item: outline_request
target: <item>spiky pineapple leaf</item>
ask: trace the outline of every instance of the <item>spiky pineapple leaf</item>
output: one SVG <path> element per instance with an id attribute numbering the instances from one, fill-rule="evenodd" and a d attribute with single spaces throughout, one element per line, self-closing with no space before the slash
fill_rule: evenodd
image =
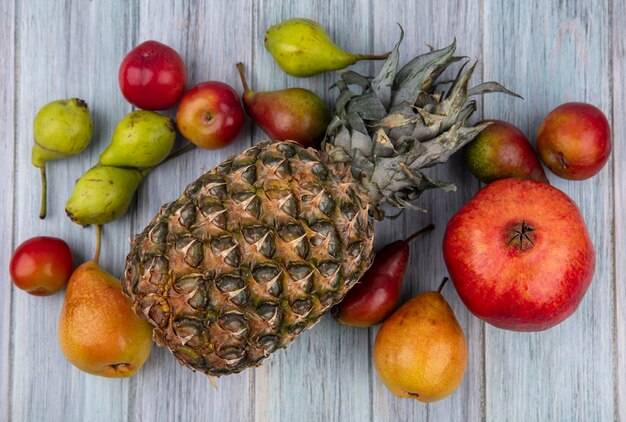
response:
<path id="1" fill-rule="evenodd" d="M 374 93 L 380 100 L 383 105 L 386 109 L 389 107 L 391 101 L 392 87 L 396 77 L 397 67 L 399 60 L 399 48 L 404 36 L 404 32 L 402 26 L 399 25 L 401 31 L 399 40 L 394 47 L 384 64 L 380 72 L 373 80 L 371 86 Z"/>
<path id="2" fill-rule="evenodd" d="M 341 73 L 341 79 L 345 84 L 357 86 L 364 90 L 369 86 L 371 82 L 371 78 L 361 75 L 353 71 L 345 71 Z"/>
<path id="3" fill-rule="evenodd" d="M 335 84 L 335 86 L 341 91 L 334 105 L 334 112 L 337 117 L 342 117 L 345 112 L 346 107 L 353 98 L 358 97 L 358 95 L 349 90 L 346 85 L 342 83 L 340 84 Z"/>
<path id="4" fill-rule="evenodd" d="M 349 113 L 353 112 L 358 114 L 363 120 L 379 120 L 385 117 L 387 113 L 387 111 L 380 98 L 373 92 L 367 92 L 359 96 L 355 97 L 347 104 L 346 109 Z"/>
<path id="5" fill-rule="evenodd" d="M 456 41 L 447 47 L 417 56 L 398 71 L 399 49 L 403 36 L 402 30 L 400 40 L 393 49 L 379 74 L 373 78 L 363 76 L 351 71 L 342 73 L 340 79 L 333 85 L 340 91 L 335 107 L 335 115 L 328 128 L 323 147 L 332 160 L 350 164 L 350 171 L 372 201 L 371 212 L 376 219 L 385 215 L 380 206 L 387 204 L 393 207 L 421 209 L 411 203 L 425 190 L 433 188 L 455 190 L 454 184 L 433 179 L 424 174 L 421 169 L 445 162 L 450 156 L 472 140 L 487 124 L 468 127 L 468 120 L 476 108 L 476 103 L 468 96 L 491 92 L 502 92 L 516 96 L 496 82 L 489 82 L 467 89 L 476 64 L 466 69 L 467 60 L 459 69 L 455 79 L 447 83 L 438 79 L 451 64 L 464 59 L 460 56 L 454 56 Z"/>
<path id="6" fill-rule="evenodd" d="M 466 102 L 468 97 L 467 93 L 469 81 L 475 69 L 476 63 L 466 71 L 463 71 L 465 64 L 462 67 L 455 81 L 447 93 L 445 100 L 441 102 L 440 109 L 442 113 L 448 117 L 442 122 L 442 127 L 444 130 L 452 126 L 456 122 Z"/>
<path id="7" fill-rule="evenodd" d="M 468 98 L 470 96 L 481 95 L 487 93 L 502 93 L 510 95 L 518 98 L 523 99 L 521 95 L 509 90 L 499 83 L 494 81 L 488 81 L 480 84 L 468 90 L 467 94 Z"/>
<path id="8" fill-rule="evenodd" d="M 413 105 L 416 101 L 419 93 L 422 89 L 422 85 L 428 80 L 430 74 L 441 67 L 449 64 L 456 47 L 456 41 L 447 47 L 418 56 L 407 63 L 397 74 L 393 86 L 391 108 L 405 102 Z"/>

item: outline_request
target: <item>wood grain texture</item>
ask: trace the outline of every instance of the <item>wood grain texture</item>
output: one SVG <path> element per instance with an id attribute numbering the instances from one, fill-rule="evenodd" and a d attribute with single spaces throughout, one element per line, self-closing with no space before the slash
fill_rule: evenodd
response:
<path id="1" fill-rule="evenodd" d="M 0 63 L 0 126 L 5 132 L 5 141 L 0 143 L 0 156 L 5 157 L 5 165 L 0 166 L 0 198 L 3 198 L 4 206 L 0 208 L 0 267 L 5 271 L 0 283 L 0 420 L 9 420 L 11 408 L 11 391 L 10 387 L 12 371 L 10 358 L 11 352 L 11 314 L 13 285 L 9 277 L 8 269 L 13 247 L 13 217 L 14 195 L 13 191 L 15 163 L 13 159 L 14 155 L 14 122 L 15 114 L 14 110 L 15 92 L 15 39 L 14 35 L 15 13 L 15 1 L 7 1 L 0 3 L 0 41 L 0 57 L 4 58 Z"/>
<path id="2" fill-rule="evenodd" d="M 382 51 L 392 47 L 398 36 L 397 23 L 401 23 L 405 31 L 405 39 L 401 47 L 401 64 L 428 50 L 427 44 L 439 48 L 449 45 L 457 37 L 457 55 L 466 56 L 473 62 L 479 60 L 472 82 L 476 85 L 482 81 L 481 47 L 482 43 L 481 32 L 474 29 L 482 27 L 481 11 L 477 3 L 460 1 L 441 3 L 426 1 L 398 2 L 396 7 L 379 2 L 373 2 L 373 51 Z M 434 232 L 414 241 L 411 246 L 410 266 L 407 270 L 404 281 L 403 301 L 426 290 L 435 290 L 447 272 L 443 259 L 441 245 L 447 221 L 478 189 L 478 183 L 466 169 L 460 153 L 454 156 L 447 163 L 435 167 L 427 173 L 436 179 L 456 182 L 457 192 L 449 193 L 433 190 L 425 193 L 416 203 L 427 210 L 426 214 L 408 210 L 398 220 L 386 221 L 377 224 L 378 245 L 383 245 L 400 238 L 405 238 L 431 221 L 436 227 Z M 465 334 L 468 344 L 468 367 L 463 383 L 453 396 L 441 402 L 425 405 L 409 400 L 399 400 L 388 391 L 375 373 L 373 380 L 374 409 L 387 420 L 480 420 L 483 416 L 482 404 L 484 400 L 482 387 L 483 373 L 483 324 L 469 313 L 450 284 L 444 289 L 444 295 L 452 307 Z M 493 101 L 490 96 L 480 99 L 479 103 Z M 434 18 L 420 20 L 419 16 L 430 16 Z M 377 330 L 372 331 L 372 345 Z M 450 72 L 445 76 L 454 77 L 454 73 Z"/>
<path id="3" fill-rule="evenodd" d="M 117 63 L 130 46 L 130 16 L 128 7 L 118 2 L 65 2 L 61 4 L 50 2 L 27 1 L 17 3 L 18 71 L 15 146 L 16 150 L 15 213 L 14 239 L 16 244 L 35 235 L 49 235 L 63 238 L 71 245 L 76 265 L 92 257 L 95 249 L 94 229 L 77 226 L 66 217 L 64 207 L 78 177 L 97 162 L 99 154 L 109 142 L 118 119 L 130 108 L 117 92 Z M 11 419 L 18 421 L 37 420 L 118 420 L 127 418 L 129 380 L 111 380 L 88 375 L 73 367 L 64 357 L 58 345 L 56 327 L 63 300 L 63 293 L 42 299 L 16 291 L 12 318 L 14 351 L 11 364 L 13 371 Z M 38 171 L 30 164 L 33 116 L 48 101 L 70 97 L 82 98 L 89 104 L 94 124 L 94 136 L 90 147 L 77 156 L 48 163 L 48 216 L 44 221 L 37 218 L 40 188 Z M 127 216 L 104 229 L 103 250 L 100 262 L 105 269 L 119 276 L 119 264 L 126 254 L 116 243 L 128 236 L 130 220 Z"/>
<path id="4" fill-rule="evenodd" d="M 550 174 L 550 181 L 579 203 L 597 250 L 597 268 L 592 286 L 575 316 L 548 332 L 526 334 L 507 332 L 486 326 L 467 311 L 450 284 L 444 292 L 468 338 L 469 366 L 461 387 L 448 399 L 429 405 L 394 397 L 379 380 L 371 361 L 371 349 L 377 330 L 340 327 L 329 315 L 285 350 L 276 352 L 264 366 L 219 379 L 217 392 L 205 377 L 180 366 L 166 349 L 155 347 L 144 369 L 128 380 L 110 380 L 83 374 L 66 361 L 57 344 L 56 327 L 63 297 L 35 298 L 11 287 L 7 275 L 0 287 L 0 420 L 131 421 L 357 421 L 456 420 L 523 421 L 570 420 L 603 421 L 626 418 L 626 230 L 617 222 L 626 212 L 625 136 L 626 88 L 626 6 L 623 1 L 507 2 L 503 0 L 464 1 L 336 0 L 299 1 L 253 0 L 164 2 L 157 0 L 58 2 L 8 0 L 0 2 L 0 123 L 8 142 L 0 142 L 0 152 L 10 162 L 0 167 L 0 195 L 6 203 L 0 210 L 0 265 L 7 269 L 12 248 L 33 235 L 64 237 L 76 252 L 76 263 L 91 258 L 94 248 L 94 228 L 83 229 L 69 222 L 63 210 L 76 178 L 93 165 L 110 140 L 116 123 L 133 108 L 123 99 L 117 84 L 117 67 L 127 51 L 144 40 L 156 39 L 178 50 L 187 64 L 190 86 L 206 80 L 221 80 L 242 91 L 234 65 L 242 60 L 250 83 L 257 91 L 299 86 L 310 89 L 331 103 L 336 94 L 328 89 L 337 76 L 332 72 L 306 79 L 292 77 L 281 71 L 263 45 L 264 31 L 272 24 L 293 16 L 319 20 L 339 46 L 349 51 L 381 53 L 392 48 L 399 34 L 396 22 L 405 28 L 401 63 L 427 49 L 426 44 L 441 47 L 457 37 L 457 53 L 479 61 L 473 81 L 498 80 L 525 97 L 524 101 L 497 94 L 480 99 L 477 116 L 510 120 L 532 138 L 543 116 L 558 103 L 577 100 L 593 103 L 614 119 L 614 154 L 609 164 L 598 176 L 583 182 L 563 181 Z M 457 193 L 428 192 L 418 201 L 429 213 L 406 212 L 396 220 L 376 223 L 376 246 L 381 247 L 433 221 L 438 228 L 412 244 L 410 265 L 406 272 L 403 301 L 422 291 L 435 289 L 446 272 L 440 249 L 446 222 L 479 188 L 458 154 L 450 162 L 432 169 L 429 175 L 458 183 Z M 162 204 L 175 199 L 190 182 L 223 160 L 266 137 L 259 128 L 249 123 L 236 143 L 219 151 L 195 150 L 158 168 L 142 184 L 128 215 L 105 227 L 101 266 L 120 277 L 129 239 L 149 222 Z M 30 161 L 33 116 L 47 101 L 76 96 L 88 101 L 95 121 L 92 145 L 78 156 L 49 164 L 49 217 L 44 221 L 38 220 L 39 176 Z M 381 62 L 360 62 L 352 68 L 368 75 L 381 68 Z"/>
<path id="5" fill-rule="evenodd" d="M 302 335 L 286 350 L 277 351 L 270 359 L 270 363 L 254 371 L 255 421 L 293 420 L 308 421 L 365 420 L 370 419 L 368 339 L 367 330 L 354 330 L 339 326 L 328 314 L 317 326 Z M 286 86 L 307 88 L 321 96 L 327 96 L 329 87 L 336 77 L 333 73 L 307 78 L 296 78 L 283 73 L 263 45 L 264 32 L 271 25 L 292 17 L 310 18 L 320 22 L 340 45 L 348 50 L 365 48 L 368 34 L 362 30 L 362 22 L 367 22 L 368 10 L 366 2 L 345 2 L 331 9 L 327 1 L 295 2 L 288 3 L 271 0 L 265 0 L 258 3 L 256 14 L 256 41 L 254 45 L 254 81 L 259 90 L 280 89 Z M 288 404 L 273 397 L 292 397 L 293 403 Z M 260 130 L 254 129 L 254 139 L 265 138 Z M 298 398 L 307 402 L 304 408 Z M 344 18 L 348 15 L 353 18 L 348 21 Z"/>
<path id="6" fill-rule="evenodd" d="M 613 292 L 612 177 L 612 161 L 599 175 L 582 182 L 565 181 L 549 174 L 551 184 L 566 193 L 579 205 L 596 249 L 596 272 L 591 286 L 577 312 L 562 324 L 544 332 L 526 334 L 499 330 L 489 326 L 486 332 L 486 392 L 486 420 L 535 421 L 558 420 L 592 420 L 605 421 L 614 419 L 612 335 L 614 321 L 612 296 Z M 568 2 L 553 3 L 538 7 L 527 2 L 485 1 L 484 53 L 485 79 L 499 80 L 525 97 L 525 101 L 513 101 L 503 98 L 485 103 L 485 114 L 514 123 L 532 139 L 543 117 L 557 105 L 571 100 L 593 103 L 610 116 L 612 111 L 610 89 L 609 10 L 606 3 Z M 529 403 L 542 403 L 536 406 Z"/>
<path id="7" fill-rule="evenodd" d="M 626 3 L 620 0 L 614 0 L 612 4 L 612 37 L 611 42 L 613 86 L 612 94 L 613 106 L 612 120 L 613 136 L 613 182 L 612 186 L 614 190 L 614 234 L 615 238 L 614 261 L 615 276 L 613 280 L 615 288 L 614 295 L 614 301 L 616 332 L 614 339 L 615 359 L 614 378 L 617 419 L 626 421 L 626 263 L 626 227 L 622 221 L 626 213 L 626 164 L 626 147 L 624 143 L 626 139 L 626 125 L 624 119 L 624 115 L 626 111 L 626 45 L 626 28 L 623 24 L 626 20 Z"/>
<path id="8" fill-rule="evenodd" d="M 239 84 L 235 66 L 237 60 L 250 63 L 251 1 L 235 0 L 220 4 L 205 2 L 174 2 L 146 1 L 140 2 L 136 24 L 137 35 L 135 45 L 150 39 L 159 40 L 178 50 L 186 63 L 188 74 L 188 87 L 209 80 L 223 81 L 234 87 Z M 190 420 L 250 420 L 254 401 L 250 391 L 250 371 L 218 379 L 218 390 L 214 389 L 207 377 L 180 366 L 167 349 L 155 346 L 151 356 L 144 369 L 134 378 L 129 412 L 132 419 L 155 421 Z M 162 204 L 176 199 L 182 192 L 185 186 L 229 156 L 239 153 L 245 146 L 249 146 L 250 133 L 248 128 L 232 146 L 219 150 L 196 150 L 176 159 L 153 172 L 141 185 L 137 199 L 137 205 L 133 225 L 133 232 L 140 232 L 157 212 Z M 130 248 L 124 244 L 125 253 Z"/>

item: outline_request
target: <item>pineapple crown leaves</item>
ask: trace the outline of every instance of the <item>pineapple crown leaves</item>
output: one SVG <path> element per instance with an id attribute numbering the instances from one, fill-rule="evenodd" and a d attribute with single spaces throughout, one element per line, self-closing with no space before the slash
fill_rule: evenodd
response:
<path id="1" fill-rule="evenodd" d="M 498 92 L 520 97 L 496 82 L 486 82 L 471 88 L 467 88 L 476 64 L 467 68 L 468 60 L 464 61 L 454 81 L 439 81 L 439 77 L 452 64 L 466 58 L 454 56 L 456 40 L 448 46 L 415 57 L 398 70 L 399 49 L 404 34 L 402 28 L 400 38 L 377 76 L 372 78 L 350 71 L 343 72 L 333 86 L 340 91 L 334 106 L 334 116 L 328 127 L 322 147 L 332 160 L 349 164 L 354 178 L 359 180 L 372 202 L 374 217 L 380 219 L 385 216 L 379 205 L 388 204 L 396 208 L 422 209 L 412 203 L 425 190 L 435 188 L 451 191 L 456 189 L 455 184 L 431 179 L 420 170 L 444 162 L 453 154 L 476 137 L 489 123 L 469 127 L 466 122 L 476 109 L 476 102 L 467 98 L 485 93 Z M 437 92 L 443 87 L 448 85 L 448 90 Z"/>

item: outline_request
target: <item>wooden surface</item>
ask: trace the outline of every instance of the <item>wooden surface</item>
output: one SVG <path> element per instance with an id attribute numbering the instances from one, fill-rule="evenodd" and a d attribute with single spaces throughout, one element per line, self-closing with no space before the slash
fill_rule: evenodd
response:
<path id="1" fill-rule="evenodd" d="M 265 28 L 288 17 L 308 17 L 319 21 L 342 48 L 357 52 L 382 52 L 390 49 L 398 38 L 397 22 L 403 25 L 406 35 L 401 52 L 402 62 L 426 50 L 426 44 L 441 46 L 457 38 L 459 54 L 479 60 L 474 82 L 496 79 L 525 97 L 523 101 L 495 94 L 481 100 L 477 117 L 503 118 L 519 126 L 531 139 L 545 113 L 565 101 L 585 101 L 602 108 L 614 127 L 614 151 L 609 163 L 598 176 L 583 182 L 568 182 L 549 175 L 551 182 L 579 203 L 597 250 L 597 269 L 591 288 L 574 317 L 546 332 L 526 334 L 503 331 L 484 324 L 468 312 L 450 286 L 445 292 L 468 338 L 469 362 L 463 385 L 449 398 L 430 405 L 396 398 L 382 385 L 371 364 L 371 347 L 377 330 L 340 327 L 329 316 L 286 350 L 275 353 L 267 365 L 220 379 L 217 392 L 205 377 L 180 367 L 166 350 L 155 347 L 144 369 L 130 380 L 107 379 L 86 375 L 67 363 L 56 341 L 56 326 L 64 295 L 38 299 L 12 287 L 7 270 L 0 284 L 0 420 L 29 421 L 205 420 L 234 421 L 471 421 L 626 420 L 626 230 L 620 221 L 626 213 L 625 116 L 626 110 L 626 6 L 622 0 L 545 2 L 539 1 L 291 1 L 266 0 L 196 1 L 68 1 L 63 2 L 0 0 L 0 127 L 3 131 L 0 195 L 0 267 L 7 269 L 12 249 L 33 235 L 61 236 L 71 244 L 78 263 L 92 256 L 94 245 L 93 228 L 84 229 L 69 222 L 62 209 L 76 179 L 95 162 L 110 140 L 115 125 L 132 107 L 120 96 L 116 71 L 125 53 L 143 40 L 156 39 L 178 49 L 187 64 L 191 85 L 208 79 L 223 80 L 241 91 L 233 64 L 243 60 L 251 85 L 260 91 L 301 85 L 332 101 L 333 93 L 327 89 L 337 76 L 331 73 L 301 80 L 282 73 L 262 45 Z M 457 193 L 428 192 L 419 201 L 429 214 L 405 213 L 400 219 L 376 224 L 377 246 L 406 236 L 432 220 L 438 229 L 412 245 L 411 263 L 406 275 L 403 299 L 436 286 L 446 273 L 441 254 L 441 242 L 446 222 L 480 187 L 458 156 L 430 173 L 458 183 Z M 177 197 L 185 185 L 226 158 L 263 139 L 263 132 L 249 123 L 237 142 L 221 151 L 195 151 L 165 165 L 146 178 L 128 215 L 105 227 L 102 266 L 119 277 L 130 237 L 150 220 L 161 204 Z M 76 96 L 88 101 L 95 121 L 93 145 L 78 156 L 49 164 L 49 217 L 44 221 L 38 220 L 39 174 L 30 164 L 33 116 L 46 101 Z M 380 63 L 358 63 L 354 70 L 371 73 L 380 68 Z"/>

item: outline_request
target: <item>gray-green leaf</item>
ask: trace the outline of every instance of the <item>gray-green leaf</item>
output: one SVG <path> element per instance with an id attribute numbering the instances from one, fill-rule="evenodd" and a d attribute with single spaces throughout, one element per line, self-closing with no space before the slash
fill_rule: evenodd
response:
<path id="1" fill-rule="evenodd" d="M 374 79 L 371 86 L 373 91 L 380 100 L 384 107 L 388 109 L 391 99 L 391 95 L 393 83 L 396 76 L 398 62 L 399 60 L 399 48 L 404 36 L 404 32 L 402 26 L 399 25 L 401 33 L 399 40 L 385 62 L 379 74 Z"/>
<path id="2" fill-rule="evenodd" d="M 481 95 L 487 93 L 503 93 L 514 96 L 518 98 L 523 99 L 523 97 L 518 94 L 514 92 L 509 90 L 499 83 L 494 81 L 488 81 L 480 84 L 474 87 L 469 89 L 467 94 L 468 96 Z"/>
<path id="3" fill-rule="evenodd" d="M 404 102 L 411 104 L 415 103 L 424 82 L 434 70 L 447 63 L 451 58 L 455 50 L 455 41 L 450 46 L 418 56 L 407 63 L 397 74 L 393 86 L 394 92 L 392 96 L 391 108 Z"/>
<path id="4" fill-rule="evenodd" d="M 364 120 L 379 120 L 385 117 L 387 112 L 381 100 L 372 92 L 368 92 L 362 95 L 354 97 L 347 105 L 347 113 L 356 113 Z"/>

